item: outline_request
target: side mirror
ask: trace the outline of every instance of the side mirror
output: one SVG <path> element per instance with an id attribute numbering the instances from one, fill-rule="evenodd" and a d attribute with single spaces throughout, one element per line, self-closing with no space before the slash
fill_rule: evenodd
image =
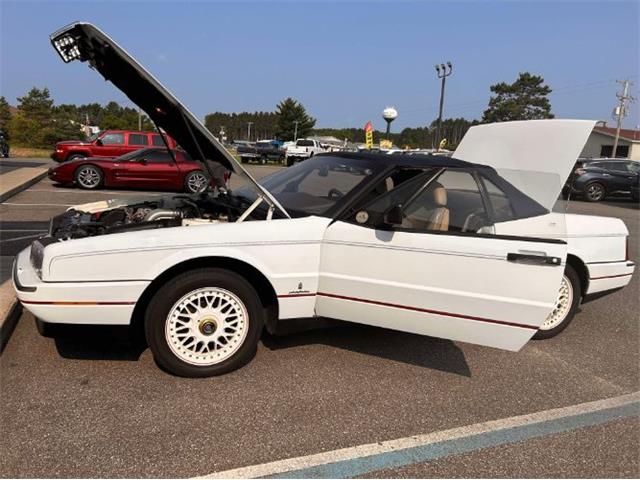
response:
<path id="1" fill-rule="evenodd" d="M 383 217 L 384 224 L 389 225 L 401 225 L 403 222 L 402 205 L 396 205 L 389 210 Z"/>
<path id="2" fill-rule="evenodd" d="M 147 159 L 143 157 L 138 160 L 138 164 L 139 163 L 143 165 L 147 165 L 148 163 Z"/>
<path id="3" fill-rule="evenodd" d="M 97 146 L 103 146 L 103 143 L 101 139 L 99 138 L 95 140 L 97 141 L 95 142 Z"/>

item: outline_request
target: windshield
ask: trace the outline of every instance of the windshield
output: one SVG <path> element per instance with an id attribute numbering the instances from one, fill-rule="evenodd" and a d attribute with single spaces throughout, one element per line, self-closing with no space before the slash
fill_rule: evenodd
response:
<path id="1" fill-rule="evenodd" d="M 363 159 L 353 159 L 321 155 L 277 172 L 260 180 L 260 184 L 273 195 L 290 214 L 295 216 L 314 215 L 324 215 L 345 196 L 384 168 L 384 164 L 379 164 Z M 256 193 L 248 188 L 244 187 L 233 193 L 250 201 L 256 200 Z"/>
<path id="2" fill-rule="evenodd" d="M 95 141 L 102 132 L 99 131 L 91 135 L 87 138 L 87 142 L 91 142 Z"/>

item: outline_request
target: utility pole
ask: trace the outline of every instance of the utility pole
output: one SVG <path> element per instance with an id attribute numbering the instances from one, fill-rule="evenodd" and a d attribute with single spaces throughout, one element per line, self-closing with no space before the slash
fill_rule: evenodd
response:
<path id="1" fill-rule="evenodd" d="M 628 80 L 617 80 L 617 82 L 624 86 L 622 93 L 616 93 L 616 95 L 619 100 L 619 105 L 614 108 L 614 116 L 617 120 L 616 132 L 612 152 L 612 158 L 616 158 L 620 131 L 622 123 L 622 119 L 626 116 L 626 113 L 628 102 L 636 100 L 628 94 L 629 85 L 633 85 L 633 83 Z"/>
<path id="2" fill-rule="evenodd" d="M 294 141 L 298 140 L 297 139 L 297 133 L 299 121 L 294 121 L 294 126 L 295 124 L 294 131 Z"/>
<path id="3" fill-rule="evenodd" d="M 439 108 L 439 114 L 437 123 L 436 138 L 436 150 L 439 151 L 441 138 L 440 139 L 441 132 L 441 128 L 443 109 L 446 76 L 447 78 L 452 72 L 452 65 L 450 61 L 445 64 L 434 65 L 437 72 L 437 77 L 441 79 L 441 88 Z"/>
<path id="4" fill-rule="evenodd" d="M 139 106 L 138 111 L 138 131 L 141 131 L 142 129 L 142 116 L 141 109 Z"/>
<path id="5" fill-rule="evenodd" d="M 255 122 L 247 122 L 247 127 L 248 125 L 247 132 L 247 141 L 250 141 L 251 137 L 251 125 Z"/>

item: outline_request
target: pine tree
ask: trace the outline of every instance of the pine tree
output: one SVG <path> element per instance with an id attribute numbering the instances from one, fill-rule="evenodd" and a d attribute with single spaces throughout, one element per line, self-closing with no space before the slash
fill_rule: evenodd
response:
<path id="1" fill-rule="evenodd" d="M 300 138 L 307 136 L 315 126 L 316 120 L 308 115 L 303 105 L 292 98 L 287 98 L 278 104 L 277 109 L 278 120 L 276 126 L 276 137 L 282 140 L 287 141 L 293 140 L 296 133 L 296 121 L 297 123 L 297 137 Z"/>
<path id="2" fill-rule="evenodd" d="M 503 82 L 492 85 L 490 89 L 495 95 L 490 98 L 488 106 L 483 115 L 483 122 L 487 123 L 517 120 L 524 120 L 554 118 L 551 109 L 551 105 L 547 97 L 553 90 L 544 83 L 543 77 L 524 72 L 519 74 L 518 78 L 512 85 Z"/>
<path id="3" fill-rule="evenodd" d="M 7 138 L 9 137 L 9 123 L 11 119 L 11 113 L 10 109 L 9 104 L 4 96 L 0 96 L 0 130 L 2 130 Z"/>

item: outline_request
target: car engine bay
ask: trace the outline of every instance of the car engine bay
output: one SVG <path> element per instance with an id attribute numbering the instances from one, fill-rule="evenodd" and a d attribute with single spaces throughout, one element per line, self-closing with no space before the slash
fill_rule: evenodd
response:
<path id="1" fill-rule="evenodd" d="M 214 195 L 210 193 L 193 195 L 177 195 L 155 199 L 143 198 L 131 200 L 108 200 L 76 206 L 57 216 L 52 218 L 48 235 L 55 240 L 65 240 L 132 231 L 237 221 L 251 203 L 242 197 L 237 197 L 230 194 Z M 250 215 L 245 219 L 252 219 Z"/>

